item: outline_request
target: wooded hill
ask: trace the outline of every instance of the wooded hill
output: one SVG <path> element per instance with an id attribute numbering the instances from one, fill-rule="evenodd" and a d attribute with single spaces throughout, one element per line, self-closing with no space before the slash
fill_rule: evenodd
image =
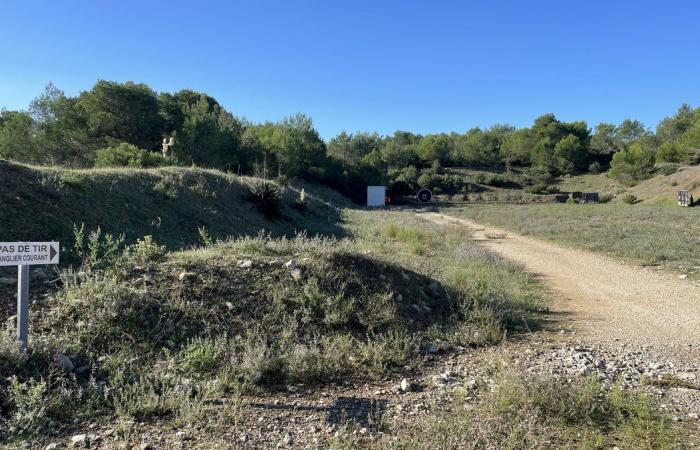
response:
<path id="1" fill-rule="evenodd" d="M 469 180 L 446 172 L 445 167 L 485 167 L 509 174 L 512 168 L 525 169 L 524 183 L 544 189 L 553 176 L 574 173 L 610 171 L 612 177 L 631 184 L 650 175 L 656 163 L 697 163 L 700 158 L 700 109 L 684 105 L 673 115 L 662 120 L 653 131 L 637 120 L 627 119 L 619 124 L 600 123 L 591 129 L 585 121 L 563 122 L 550 113 L 538 117 L 531 127 L 518 129 L 509 125 L 495 125 L 487 129 L 473 128 L 463 133 L 421 135 L 401 130 L 388 137 L 368 132 L 342 133 L 326 142 L 322 140 L 309 117 L 297 113 L 278 122 L 252 123 L 226 110 L 211 96 L 189 90 L 157 93 L 145 84 L 115 82 L 100 80 L 90 89 L 71 98 L 51 84 L 31 104 L 27 111 L 3 111 L 0 115 L 0 157 L 20 162 L 78 167 L 111 166 L 147 167 L 169 165 L 193 165 L 264 177 L 301 177 L 322 181 L 360 201 L 364 184 L 404 182 L 404 189 L 427 187 L 451 194 L 469 191 Z"/>

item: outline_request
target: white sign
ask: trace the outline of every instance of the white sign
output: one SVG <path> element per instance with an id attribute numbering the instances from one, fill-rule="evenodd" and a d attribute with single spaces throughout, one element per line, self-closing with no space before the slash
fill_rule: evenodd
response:
<path id="1" fill-rule="evenodd" d="M 0 242 L 0 266 L 42 265 L 53 264 L 58 264 L 59 260 L 59 242 Z"/>
<path id="2" fill-rule="evenodd" d="M 367 207 L 381 206 L 385 206 L 386 188 L 385 186 L 367 186 Z"/>

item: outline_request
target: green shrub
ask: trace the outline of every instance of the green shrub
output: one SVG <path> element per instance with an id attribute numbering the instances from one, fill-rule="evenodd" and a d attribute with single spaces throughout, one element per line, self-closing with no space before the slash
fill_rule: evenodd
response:
<path id="1" fill-rule="evenodd" d="M 599 162 L 595 161 L 589 165 L 589 171 L 592 173 L 600 173 L 601 169 L 601 166 Z"/>
<path id="2" fill-rule="evenodd" d="M 664 165 L 659 167 L 658 169 L 658 173 L 663 174 L 661 175 L 667 176 L 677 172 L 679 167 L 678 165 L 674 164 L 666 164 Z"/>
<path id="3" fill-rule="evenodd" d="M 131 144 L 125 143 L 121 143 L 113 147 L 104 148 L 97 151 L 95 163 L 96 167 L 126 167 L 141 168 L 156 167 L 166 165 L 168 160 L 161 154 L 141 149 Z"/>
<path id="4" fill-rule="evenodd" d="M 634 143 L 628 148 L 616 153 L 613 157 L 609 174 L 613 178 L 627 184 L 633 184 L 642 179 L 649 177 L 653 170 L 655 159 L 654 153 L 640 143 Z"/>
<path id="5" fill-rule="evenodd" d="M 167 252 L 166 247 L 157 244 L 149 234 L 142 239 L 138 239 L 137 242 L 127 247 L 125 254 L 133 261 L 142 264 L 153 262 L 159 262 L 164 260 Z"/>
<path id="6" fill-rule="evenodd" d="M 79 228 L 74 225 L 74 252 L 82 261 L 83 266 L 88 269 L 101 269 L 111 267 L 121 255 L 121 250 L 125 240 L 125 236 L 121 235 L 116 237 L 108 233 L 103 235 L 100 227 L 93 231 L 86 237 L 83 223 Z"/>
<path id="7" fill-rule="evenodd" d="M 197 338 L 190 343 L 183 351 L 182 367 L 188 372 L 198 374 L 208 374 L 214 372 L 219 368 L 223 361 L 220 342 L 215 341 L 208 339 Z"/>
<path id="8" fill-rule="evenodd" d="M 548 185 L 545 190 L 547 194 L 555 194 L 559 193 L 559 187 L 555 185 Z"/>
<path id="9" fill-rule="evenodd" d="M 543 182 L 538 182 L 534 184 L 529 186 L 526 186 L 524 189 L 525 193 L 538 194 L 546 193 L 549 187 L 550 186 Z"/>
<path id="10" fill-rule="evenodd" d="M 259 211 L 269 218 L 279 217 L 282 207 L 282 191 L 275 183 L 266 180 L 254 181 L 249 188 L 249 198 L 257 207 Z"/>
<path id="11" fill-rule="evenodd" d="M 605 193 L 600 195 L 599 200 L 600 203 L 607 203 L 611 201 L 614 197 L 613 194 L 609 193 Z"/>
<path id="12" fill-rule="evenodd" d="M 662 162 L 673 163 L 682 163 L 688 160 L 688 152 L 683 149 L 680 145 L 672 143 L 664 143 L 657 149 L 656 154 L 656 162 L 658 163 Z"/>
<path id="13" fill-rule="evenodd" d="M 638 198 L 635 195 L 631 194 L 627 194 L 622 197 L 623 202 L 627 203 L 628 204 L 634 204 L 638 202 Z"/>

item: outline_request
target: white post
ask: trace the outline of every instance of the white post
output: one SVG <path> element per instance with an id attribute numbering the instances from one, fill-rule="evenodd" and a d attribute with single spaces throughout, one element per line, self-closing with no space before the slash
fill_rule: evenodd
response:
<path id="1" fill-rule="evenodd" d="M 20 348 L 23 353 L 27 351 L 28 339 L 29 317 L 29 272 L 30 266 L 26 265 L 18 265 L 18 280 L 17 303 L 17 338 L 20 344 Z"/>

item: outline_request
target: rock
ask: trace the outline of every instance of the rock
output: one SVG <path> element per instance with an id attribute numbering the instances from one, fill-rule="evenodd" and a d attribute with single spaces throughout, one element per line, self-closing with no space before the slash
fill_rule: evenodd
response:
<path id="1" fill-rule="evenodd" d="M 407 378 L 403 378 L 401 381 L 400 386 L 401 391 L 406 392 L 408 392 L 412 390 L 412 386 L 410 382 L 409 382 Z"/>
<path id="2" fill-rule="evenodd" d="M 192 281 L 196 278 L 196 274 L 192 272 L 188 272 L 184 271 L 186 272 L 181 272 L 178 277 L 179 281 L 187 283 Z"/>
<path id="3" fill-rule="evenodd" d="M 183 431 L 177 431 L 175 434 L 175 436 L 179 439 L 186 439 L 187 435 L 187 433 Z"/>
<path id="4" fill-rule="evenodd" d="M 427 353 L 435 354 L 449 351 L 451 348 L 450 344 L 446 342 L 443 341 L 437 344 L 430 344 L 426 349 Z"/>
<path id="5" fill-rule="evenodd" d="M 441 295 L 441 289 L 439 283 L 435 282 L 432 282 L 428 287 L 428 292 L 431 296 L 436 297 L 440 297 Z"/>
<path id="6" fill-rule="evenodd" d="M 237 267 L 240 268 L 244 269 L 249 268 L 251 267 L 253 263 L 252 260 L 241 260 L 237 262 Z"/>
<path id="7" fill-rule="evenodd" d="M 149 443 L 141 443 L 139 447 L 140 449 L 141 450 L 151 450 L 155 448 Z"/>
<path id="8" fill-rule="evenodd" d="M 302 276 L 302 273 L 300 269 L 294 269 L 291 271 L 291 275 L 294 280 L 300 280 Z"/>
<path id="9" fill-rule="evenodd" d="M 440 342 L 437 346 L 438 351 L 441 352 L 446 352 L 451 350 L 451 348 L 452 348 L 450 344 L 444 341 L 442 342 Z"/>
<path id="10" fill-rule="evenodd" d="M 687 279 L 688 275 L 686 274 L 682 274 L 677 278 L 682 279 Z"/>
<path id="11" fill-rule="evenodd" d="M 295 269 L 297 265 L 297 261 L 296 257 L 292 258 L 292 259 L 285 263 L 285 267 L 291 270 Z"/>
<path id="12" fill-rule="evenodd" d="M 178 383 L 174 386 L 174 392 L 180 395 L 187 396 L 192 396 L 196 393 L 196 389 L 194 384 L 191 379 L 184 378 Z"/>
<path id="13" fill-rule="evenodd" d="M 457 381 L 454 377 L 453 378 L 449 372 L 445 372 L 440 374 L 433 377 L 433 381 L 436 386 L 441 387 L 446 387 L 456 382 Z"/>
<path id="14" fill-rule="evenodd" d="M 85 442 L 87 438 L 88 437 L 84 434 L 79 434 L 71 437 L 71 442 L 73 446 L 77 446 Z"/>
<path id="15" fill-rule="evenodd" d="M 289 446 L 293 442 L 293 438 L 291 434 L 287 433 L 281 443 L 285 446 Z"/>
<path id="16" fill-rule="evenodd" d="M 73 371 L 75 367 L 73 363 L 69 357 L 65 355 L 61 354 L 57 354 L 54 358 L 54 362 L 67 372 L 69 372 Z"/>
<path id="17" fill-rule="evenodd" d="M 403 299 L 403 297 L 401 293 L 398 293 L 395 298 L 396 298 L 396 301 L 401 302 Z"/>
<path id="18" fill-rule="evenodd" d="M 663 368 L 665 364 L 661 363 L 652 363 L 648 365 L 651 370 L 659 370 Z"/>
<path id="19" fill-rule="evenodd" d="M 226 307 L 230 310 L 233 310 L 234 308 L 234 306 L 232 302 L 227 302 L 225 303 Z"/>
<path id="20" fill-rule="evenodd" d="M 477 385 L 477 383 L 475 379 L 471 379 L 467 381 L 466 385 L 469 390 L 475 390 Z"/>
<path id="21" fill-rule="evenodd" d="M 45 450 L 54 450 L 60 447 L 58 443 L 50 443 L 52 444 L 48 444 L 45 448 Z"/>
<path id="22" fill-rule="evenodd" d="M 299 391 L 299 388 L 295 386 L 291 385 L 288 385 L 287 388 L 288 392 L 293 393 L 295 393 Z"/>

